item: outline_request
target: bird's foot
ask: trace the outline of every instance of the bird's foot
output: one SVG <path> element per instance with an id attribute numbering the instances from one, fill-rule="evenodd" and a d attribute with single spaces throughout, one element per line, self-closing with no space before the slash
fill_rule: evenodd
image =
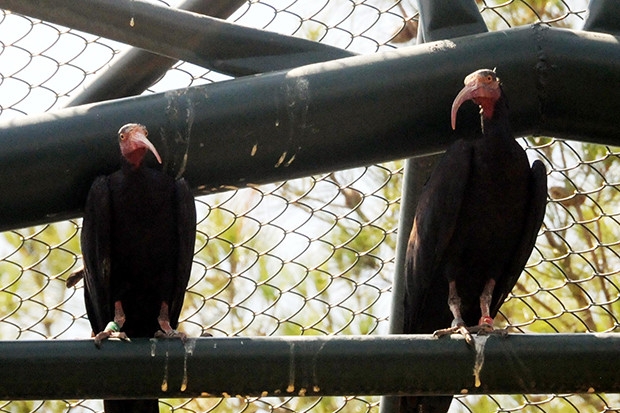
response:
<path id="1" fill-rule="evenodd" d="M 470 327 L 469 330 L 471 333 L 475 333 L 478 335 L 487 335 L 494 334 L 502 336 L 506 336 L 508 333 L 508 329 L 497 329 L 492 326 L 494 321 L 492 317 L 488 316 L 484 316 L 479 320 L 479 324 L 476 326 Z"/>
<path id="2" fill-rule="evenodd" d="M 174 329 L 171 329 L 167 331 L 158 330 L 155 334 L 155 338 L 164 339 L 180 339 L 184 344 L 187 340 L 188 336 L 184 333 Z"/>
<path id="3" fill-rule="evenodd" d="M 125 341 L 129 342 L 131 341 L 127 335 L 123 332 L 114 332 L 116 331 L 105 330 L 95 335 L 94 340 L 95 346 L 100 349 L 102 342 L 110 338 L 116 338 Z"/>
<path id="4" fill-rule="evenodd" d="M 463 319 L 454 319 L 451 327 L 444 329 L 436 330 L 432 335 L 438 338 L 445 335 L 456 334 L 461 334 L 465 339 L 468 345 L 474 346 L 474 340 L 472 336 L 471 332 L 469 328 L 465 326 Z"/>
<path id="5" fill-rule="evenodd" d="M 169 308 L 168 304 L 164 301 L 162 301 L 158 321 L 160 328 L 155 334 L 155 338 L 172 339 L 180 338 L 184 344 L 187 340 L 187 335 L 172 328 L 169 316 Z"/>
<path id="6" fill-rule="evenodd" d="M 481 317 L 477 326 L 473 326 L 468 329 L 472 333 L 476 333 L 480 335 L 484 335 L 492 333 L 494 330 L 493 324 L 494 322 L 493 317 L 488 316 Z"/>
<path id="7" fill-rule="evenodd" d="M 94 342 L 97 348 L 101 348 L 100 347 L 103 341 L 112 338 L 116 338 L 120 339 L 124 341 L 131 341 L 125 333 L 120 331 L 121 326 L 124 322 L 124 314 L 118 318 L 118 323 L 116 317 L 115 320 L 108 323 L 103 331 L 94 336 Z"/>
<path id="8" fill-rule="evenodd" d="M 471 327 L 469 331 L 474 332 L 481 336 L 484 335 L 498 335 L 503 337 L 507 336 L 509 332 L 508 329 L 497 329 L 491 326 L 487 325 L 478 325 L 480 326 Z"/>

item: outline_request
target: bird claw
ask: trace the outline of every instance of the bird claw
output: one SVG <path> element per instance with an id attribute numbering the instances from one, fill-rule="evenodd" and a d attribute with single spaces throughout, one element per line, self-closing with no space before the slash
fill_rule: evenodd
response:
<path id="1" fill-rule="evenodd" d="M 457 327 L 448 327 L 450 328 L 441 329 L 434 331 L 433 334 L 434 337 L 439 338 L 446 335 L 450 335 L 455 333 L 457 329 Z"/>
<path id="2" fill-rule="evenodd" d="M 487 335 L 493 333 L 495 330 L 493 326 L 485 323 L 486 324 L 481 324 L 477 326 L 470 327 L 470 331 L 479 335 Z"/>
<path id="3" fill-rule="evenodd" d="M 481 335 L 479 336 L 485 335 L 496 334 L 505 337 L 509 334 L 507 329 L 495 329 L 491 323 L 485 322 L 471 327 L 467 327 L 464 325 L 454 325 L 448 328 L 437 330 L 433 333 L 433 336 L 438 338 L 445 335 L 460 334 L 464 337 L 469 346 L 475 349 L 475 341 L 472 334 Z"/>
<path id="4" fill-rule="evenodd" d="M 187 340 L 187 335 L 174 329 L 170 329 L 172 330 L 166 331 L 158 330 L 155 334 L 155 338 L 164 339 L 180 339 L 184 344 Z"/>
<path id="5" fill-rule="evenodd" d="M 129 342 L 132 340 L 127 336 L 125 332 L 115 332 L 106 330 L 97 334 L 94 338 L 94 342 L 96 347 L 100 349 L 102 342 L 110 338 L 114 338 Z"/>
<path id="6" fill-rule="evenodd" d="M 457 325 L 448 328 L 437 330 L 433 333 L 433 336 L 438 338 L 446 335 L 457 334 L 461 334 L 465 339 L 468 345 L 473 346 L 474 344 L 474 340 L 471 333 L 470 329 L 463 325 Z"/>
<path id="7" fill-rule="evenodd" d="M 472 335 L 470 330 L 465 326 L 459 326 L 458 330 L 456 331 L 462 335 L 463 335 L 468 345 L 472 347 L 472 349 L 475 345 L 474 339 Z"/>
<path id="8" fill-rule="evenodd" d="M 507 329 L 495 329 L 493 325 L 494 321 L 492 317 L 488 316 L 481 317 L 477 326 L 472 327 L 469 329 L 472 333 L 476 333 L 479 335 L 485 335 L 496 334 L 501 336 L 505 336 L 509 333 Z"/>

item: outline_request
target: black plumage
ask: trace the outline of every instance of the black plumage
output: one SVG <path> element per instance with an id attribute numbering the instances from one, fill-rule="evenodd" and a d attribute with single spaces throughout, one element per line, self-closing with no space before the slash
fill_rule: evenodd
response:
<path id="1" fill-rule="evenodd" d="M 176 331 L 191 270 L 195 237 L 196 215 L 194 200 L 186 181 L 182 179 L 176 180 L 164 173 L 147 167 L 141 162 L 149 150 L 161 161 L 158 153 L 146 137 L 148 132 L 144 126 L 137 124 L 127 124 L 119 130 L 119 141 L 123 157 L 121 169 L 113 174 L 96 178 L 90 189 L 85 206 L 81 243 L 84 263 L 85 301 L 87 312 L 97 345 L 110 336 L 151 337 L 155 335 L 185 339 L 185 335 Z M 124 411 L 159 412 L 157 400 L 135 401 L 105 401 L 106 412 Z"/>
<path id="2" fill-rule="evenodd" d="M 463 101 L 472 100 L 481 107 L 482 135 L 475 139 L 460 140 L 451 145 L 431 175 L 419 200 L 409 240 L 406 258 L 406 287 L 404 303 L 404 333 L 432 333 L 439 329 L 453 325 L 450 331 L 460 331 L 471 343 L 471 337 L 466 325 L 492 331 L 493 318 L 516 283 L 531 253 L 544 216 L 547 190 L 545 166 L 538 160 L 530 166 L 525 152 L 514 139 L 509 123 L 508 106 L 499 80 L 494 71 L 483 69 L 473 73 L 465 78 L 465 86 L 454 101 L 452 112 L 452 124 L 455 128 L 456 113 Z M 409 397 L 401 399 L 401 412 L 446 412 L 452 397 Z"/>

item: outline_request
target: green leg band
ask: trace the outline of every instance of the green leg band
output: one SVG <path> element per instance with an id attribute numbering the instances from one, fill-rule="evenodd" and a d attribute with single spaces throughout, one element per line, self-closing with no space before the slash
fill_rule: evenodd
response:
<path id="1" fill-rule="evenodd" d="M 105 328 L 104 331 L 109 331 L 118 332 L 120 331 L 120 327 L 119 326 L 116 322 L 112 321 L 108 323 Z"/>

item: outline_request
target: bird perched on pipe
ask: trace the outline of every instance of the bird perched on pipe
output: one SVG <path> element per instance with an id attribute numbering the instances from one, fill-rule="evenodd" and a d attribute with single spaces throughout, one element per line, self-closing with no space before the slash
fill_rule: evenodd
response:
<path id="1" fill-rule="evenodd" d="M 143 161 L 149 150 L 161 164 L 161 157 L 147 137 L 148 133 L 146 126 L 131 122 L 119 129 L 118 136 L 122 159 L 121 169 L 108 176 L 98 176 L 91 186 L 85 206 L 81 242 L 84 265 L 83 275 L 85 283 L 85 305 L 97 346 L 110 337 L 125 339 L 133 337 L 160 337 L 185 339 L 186 335 L 176 330 L 190 274 L 195 240 L 196 214 L 194 199 L 185 180 L 181 178 L 177 180 L 160 171 L 147 167 Z M 158 400 L 105 400 L 105 412 L 158 412 Z"/>
<path id="2" fill-rule="evenodd" d="M 475 345 L 471 333 L 481 331 L 488 332 L 493 330 L 493 319 L 517 281 L 531 253 L 544 216 L 547 194 L 546 171 L 541 161 L 534 161 L 531 167 L 524 150 L 514 139 L 509 123 L 508 104 L 499 79 L 494 70 L 483 69 L 466 76 L 464 87 L 454 99 L 451 116 L 452 128 L 456 129 L 456 115 L 461 105 L 470 99 L 480 107 L 482 134 L 472 139 L 460 139 L 450 146 L 432 173 L 420 197 L 410 235 L 406 256 L 406 285 L 404 303 L 404 334 L 434 333 L 438 336 L 455 332 L 463 334 L 470 345 Z M 448 410 L 452 397 L 405 397 L 401 399 L 401 412 L 444 412 Z"/>

